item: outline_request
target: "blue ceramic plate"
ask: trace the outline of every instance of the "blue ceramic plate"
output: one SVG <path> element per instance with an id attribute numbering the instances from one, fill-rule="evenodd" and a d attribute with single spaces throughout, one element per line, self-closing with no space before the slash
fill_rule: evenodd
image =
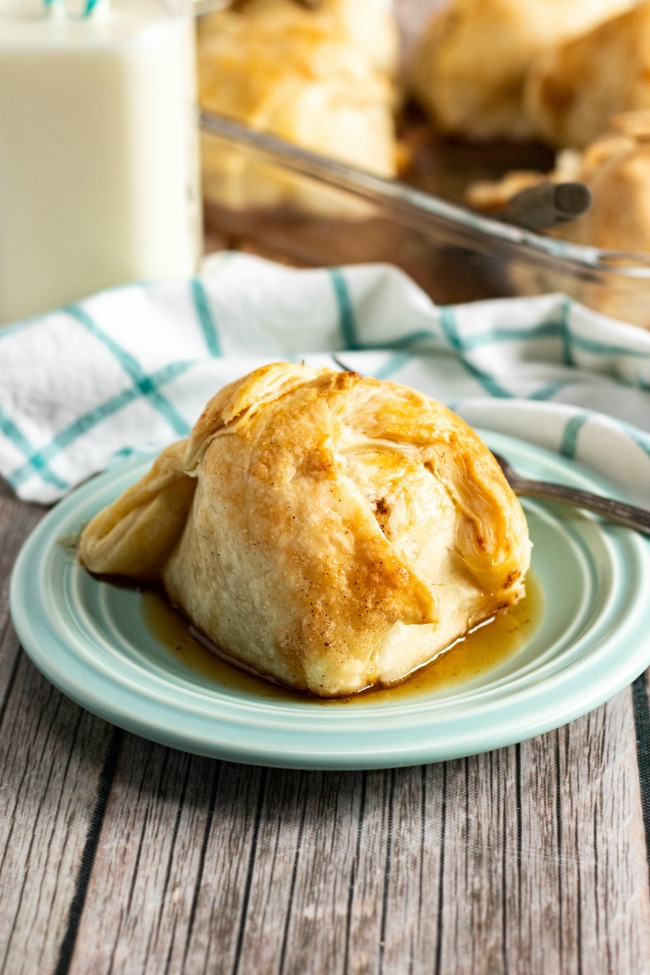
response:
<path id="1" fill-rule="evenodd" d="M 145 610 L 141 593 L 92 578 L 76 561 L 73 541 L 85 523 L 147 469 L 152 458 L 138 458 L 93 479 L 56 506 L 36 528 L 21 551 L 12 575 L 10 599 L 13 622 L 27 653 L 47 678 L 73 700 L 108 721 L 154 741 L 194 753 L 253 764 L 310 769 L 364 769 L 410 765 L 454 758 L 505 746 L 553 729 L 596 707 L 634 680 L 650 663 L 650 542 L 626 528 L 616 527 L 570 507 L 523 500 L 533 542 L 533 577 L 542 594 L 535 623 L 517 653 L 488 669 L 449 684 L 403 686 L 404 693 L 369 694 L 351 703 L 314 701 L 271 689 L 260 680 L 225 680 L 177 654 Z M 527 443 L 484 431 L 488 444 L 508 457 L 522 472 L 597 491 L 604 486 L 579 467 Z"/>

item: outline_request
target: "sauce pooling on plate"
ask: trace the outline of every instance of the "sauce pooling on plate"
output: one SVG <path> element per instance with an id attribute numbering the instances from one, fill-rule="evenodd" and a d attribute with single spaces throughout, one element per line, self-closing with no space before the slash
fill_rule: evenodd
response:
<path id="1" fill-rule="evenodd" d="M 224 687 L 265 699 L 306 702 L 319 706 L 346 705 L 370 701 L 385 702 L 444 691 L 475 680 L 504 665 L 521 651 L 541 620 L 543 601 L 541 589 L 533 574 L 529 572 L 526 583 L 527 594 L 519 603 L 499 613 L 491 620 L 477 627 L 435 660 L 417 670 L 400 683 L 389 687 L 372 688 L 349 697 L 334 699 L 322 699 L 281 686 L 240 668 L 214 652 L 193 633 L 185 617 L 174 608 L 163 593 L 155 589 L 141 590 L 140 597 L 143 620 L 158 642 L 190 670 Z"/>

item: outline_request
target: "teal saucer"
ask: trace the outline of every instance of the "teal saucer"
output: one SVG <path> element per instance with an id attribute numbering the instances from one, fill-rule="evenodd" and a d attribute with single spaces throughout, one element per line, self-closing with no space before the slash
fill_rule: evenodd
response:
<path id="1" fill-rule="evenodd" d="M 10 593 L 12 619 L 25 650 L 42 673 L 66 695 L 95 714 L 138 735 L 189 752 L 243 763 L 307 769 L 364 769 L 404 766 L 450 759 L 502 747 L 556 728 L 600 705 L 635 679 L 650 663 L 650 540 L 574 508 L 523 499 L 533 545 L 533 574 L 542 595 L 537 623 L 516 655 L 471 679 L 404 695 L 369 694 L 351 704 L 313 701 L 296 696 L 259 693 L 254 682 L 221 682 L 200 668 L 190 667 L 164 643 L 143 610 L 140 593 L 93 578 L 78 564 L 71 541 L 94 514 L 148 469 L 152 458 L 137 458 L 94 478 L 53 508 L 26 541 L 13 570 Z M 530 444 L 499 434 L 481 431 L 488 445 L 505 455 L 521 472 L 601 492 L 608 488 L 583 468 Z"/>

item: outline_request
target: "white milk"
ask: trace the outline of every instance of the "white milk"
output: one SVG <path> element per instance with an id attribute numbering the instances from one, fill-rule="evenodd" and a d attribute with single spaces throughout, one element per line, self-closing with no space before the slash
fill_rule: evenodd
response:
<path id="1" fill-rule="evenodd" d="M 110 8 L 83 19 L 71 11 L 58 17 L 48 15 L 43 4 L 32 0 L 0 0 L 0 324 L 76 300 L 99 289 L 131 281 L 193 274 L 199 258 L 199 199 L 195 75 L 194 23 L 192 16 L 171 16 L 157 0 L 113 0 Z"/>

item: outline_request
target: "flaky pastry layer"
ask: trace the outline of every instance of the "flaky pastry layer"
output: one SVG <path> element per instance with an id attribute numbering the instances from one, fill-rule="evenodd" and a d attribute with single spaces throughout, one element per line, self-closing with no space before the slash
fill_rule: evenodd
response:
<path id="1" fill-rule="evenodd" d="M 631 0 L 470 0 L 447 0 L 432 15 L 418 43 L 409 76 L 411 90 L 441 131 L 480 140 L 498 138 L 523 139 L 535 134 L 535 127 L 524 111 L 523 92 L 527 71 L 532 61 L 550 48 L 591 29 L 595 25 L 629 7 Z"/>
<path id="2" fill-rule="evenodd" d="M 374 684 L 393 684 L 436 656 L 475 625 L 521 597 L 531 549 L 524 513 L 486 445 L 461 419 L 433 400 L 409 388 L 344 372 L 279 363 L 261 368 L 221 390 L 206 407 L 188 439 L 165 448 L 143 479 L 95 517 L 82 534 L 79 557 L 90 571 L 160 582 L 198 629 L 225 654 L 249 668 L 289 686 L 326 697 L 351 694 Z"/>

